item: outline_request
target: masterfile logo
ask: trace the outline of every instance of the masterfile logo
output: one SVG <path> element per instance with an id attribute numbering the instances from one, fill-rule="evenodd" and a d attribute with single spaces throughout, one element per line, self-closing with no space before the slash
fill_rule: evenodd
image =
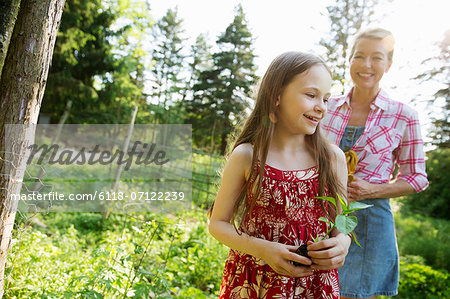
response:
<path id="1" fill-rule="evenodd" d="M 152 209 L 159 207 L 170 210 L 179 205 L 190 202 L 192 191 L 192 129 L 190 125 L 116 125 L 72 125 L 7 125 L 5 133 L 7 149 L 5 155 L 6 161 L 15 155 L 20 155 L 23 162 L 21 168 L 24 174 L 20 191 L 9 194 L 11 200 L 19 203 L 11 205 L 23 211 L 80 211 L 103 211 L 110 208 L 117 212 L 126 212 L 132 208 L 140 211 L 146 208 Z M 11 162 L 5 172 L 14 176 L 19 172 Z M 16 181 L 23 176 L 17 175 Z"/>

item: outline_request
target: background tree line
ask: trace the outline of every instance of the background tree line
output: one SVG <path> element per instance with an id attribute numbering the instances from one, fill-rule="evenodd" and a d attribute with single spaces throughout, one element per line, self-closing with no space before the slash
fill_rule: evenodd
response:
<path id="1" fill-rule="evenodd" d="M 66 2 L 59 31 L 41 112 L 50 115 L 52 123 L 57 123 L 63 114 L 68 100 L 73 102 L 67 123 L 128 123 L 133 106 L 139 106 L 136 123 L 189 123 L 193 125 L 193 140 L 195 147 L 212 152 L 224 153 L 228 135 L 241 118 L 242 113 L 249 104 L 251 90 L 256 81 L 252 35 L 247 26 L 242 6 L 235 7 L 235 17 L 215 42 L 216 51 L 212 51 L 212 46 L 205 35 L 200 35 L 189 49 L 185 46 L 187 38 L 184 34 L 183 21 L 178 17 L 177 8 L 169 9 L 161 19 L 153 21 L 149 4 L 144 1 L 115 0 L 106 2 L 99 0 L 75 0 Z"/>
<path id="2" fill-rule="evenodd" d="M 161 19 L 155 21 L 152 17 L 151 2 L 140 0 L 72 0 L 66 2 L 56 43 L 41 112 L 51 115 L 51 122 L 58 123 L 69 99 L 73 102 L 67 123 L 128 123 L 134 105 L 139 107 L 135 123 L 192 123 L 193 143 L 195 149 L 221 154 L 225 152 L 228 136 L 246 115 L 246 108 L 251 107 L 251 93 L 258 79 L 255 73 L 253 46 L 254 39 L 248 26 L 242 6 L 235 7 L 235 17 L 211 45 L 207 35 L 201 33 L 190 47 L 186 47 L 187 38 L 177 8 L 169 9 Z M 431 98 L 426 99 L 428 107 L 435 107 L 441 102 L 438 114 L 435 109 L 430 109 L 431 128 L 427 135 L 435 149 L 428 152 L 427 167 L 431 185 L 426 192 L 405 197 L 404 208 L 448 219 L 450 207 L 446 199 L 449 195 L 447 169 L 450 163 L 449 154 L 450 136 L 449 113 L 449 30 L 441 41 L 436 43 L 439 54 L 424 61 L 429 67 L 426 72 L 415 75 L 411 78 L 419 82 L 434 81 L 443 85 Z M 375 13 L 379 0 L 366 1 L 338 0 L 327 8 L 331 30 L 319 41 L 324 50 L 323 55 L 332 69 L 334 84 L 344 86 L 348 61 L 350 38 L 362 27 L 368 26 L 377 19 Z"/>
<path id="3" fill-rule="evenodd" d="M 139 105 L 136 123 L 192 123 L 194 147 L 208 151 L 223 153 L 227 136 L 243 116 L 250 103 L 250 93 L 257 80 L 253 49 L 254 39 L 249 29 L 242 6 L 236 6 L 234 19 L 212 45 L 205 34 L 200 34 L 190 48 L 186 47 L 187 37 L 184 32 L 183 20 L 179 18 L 177 8 L 169 9 L 160 20 L 152 20 L 151 1 L 137 0 L 116 0 L 103 1 L 72 0 L 66 2 L 56 44 L 41 112 L 51 115 L 51 122 L 55 123 L 59 121 L 69 99 L 73 103 L 67 123 L 128 123 L 133 105 Z M 348 49 L 351 36 L 375 20 L 374 12 L 379 0 L 366 1 L 338 0 L 327 8 L 330 21 L 330 30 L 320 41 L 324 55 L 333 72 L 334 83 L 342 86 L 348 67 Z M 431 66 L 429 72 L 415 75 L 417 80 L 434 80 L 447 85 L 436 93 L 431 102 L 444 98 L 447 102 L 442 115 L 435 116 L 431 136 L 435 145 L 448 147 L 449 140 L 448 109 L 448 35 L 441 43 L 441 55 L 427 61 Z"/>
<path id="4" fill-rule="evenodd" d="M 254 39 L 249 29 L 242 6 L 236 6 L 234 18 L 212 45 L 205 34 L 199 35 L 192 46 L 186 47 L 187 37 L 184 32 L 183 21 L 178 15 L 177 8 L 169 9 L 160 20 L 152 20 L 151 2 L 140 0 L 72 0 L 66 2 L 56 44 L 41 112 L 51 115 L 51 121 L 55 123 L 59 121 L 69 99 L 73 102 L 67 123 L 128 123 L 133 106 L 139 106 L 136 123 L 182 123 L 193 124 L 193 148 L 208 152 L 224 154 L 228 137 L 235 127 L 246 116 L 246 110 L 251 104 L 251 93 L 258 79 L 255 73 L 253 46 Z M 423 62 L 430 69 L 411 78 L 419 82 L 430 81 L 440 82 L 443 86 L 428 100 L 429 108 L 444 102 L 441 114 L 430 109 L 432 123 L 428 136 L 436 149 L 428 153 L 428 171 L 432 185 L 427 192 L 408 196 L 404 206 L 419 211 L 429 210 L 430 214 L 448 218 L 449 204 L 439 203 L 439 199 L 448 198 L 447 177 L 441 167 L 447 167 L 449 162 L 450 127 L 449 122 L 449 31 L 441 41 L 435 45 L 439 48 L 439 54 Z M 325 58 L 332 69 L 334 84 L 344 86 L 350 39 L 361 27 L 369 26 L 376 18 L 375 13 L 379 0 L 366 1 L 338 0 L 327 8 L 331 29 L 320 41 Z"/>
<path id="5" fill-rule="evenodd" d="M 67 123 L 128 123 L 134 106 L 139 107 L 136 123 L 188 123 L 193 125 L 193 148 L 213 153 L 224 153 L 229 134 L 245 115 L 245 109 L 251 105 L 251 92 L 256 82 L 253 48 L 253 38 L 241 6 L 235 7 L 235 17 L 211 45 L 207 35 L 201 34 L 190 48 L 186 47 L 183 25 L 176 8 L 170 9 L 159 21 L 152 18 L 151 1 L 137 0 L 67 0 L 64 7 L 42 103 L 39 97 L 29 99 L 31 108 L 25 108 L 17 101 L 29 95 L 10 97 L 5 96 L 16 84 L 12 80 L 11 69 L 20 69 L 21 65 L 12 63 L 14 54 L 21 53 L 19 32 L 13 35 L 14 22 L 9 22 L 5 10 L 1 10 L 1 48 L 0 63 L 2 106 L 8 108 L 0 111 L 0 122 L 2 131 L 4 124 L 22 120 L 31 123 L 36 121 L 37 116 L 29 111 L 40 111 L 51 116 L 51 122 L 58 123 L 65 111 L 68 116 Z M 401 199 L 403 214 L 411 214 L 416 225 L 426 218 L 415 218 L 418 213 L 435 218 L 449 219 L 449 204 L 448 169 L 450 165 L 449 142 L 449 32 L 438 44 L 439 54 L 422 63 L 428 67 L 427 71 L 413 76 L 417 82 L 437 81 L 442 85 L 428 101 L 428 107 L 439 107 L 440 114 L 430 110 L 431 128 L 429 135 L 433 149 L 428 152 L 427 170 L 431 186 L 424 192 Z M 349 38 L 361 27 L 370 24 L 374 17 L 374 11 L 381 1 L 337 0 L 327 8 L 330 21 L 330 32 L 319 42 L 324 48 L 324 57 L 332 67 L 336 84 L 342 84 L 345 76 Z M 21 26 L 39 23 L 38 17 L 30 17 L 35 10 L 38 16 L 45 16 L 44 12 L 36 9 L 44 5 L 34 0 L 0 1 L 2 8 L 13 7 L 13 20 L 18 14 Z M 2 209 L 2 264 L 7 254 L 11 237 L 4 237 L 4 219 L 14 219 L 14 215 L 5 216 Z M 60 14 L 65 0 L 42 1 L 51 13 Z M 45 87 L 47 60 L 39 67 L 40 73 L 35 76 L 40 83 L 40 91 Z M 436 247 L 445 248 L 445 242 L 431 242 L 429 246 L 422 246 L 432 253 Z M 434 258 L 426 257 L 427 264 L 443 268 L 442 263 L 431 264 Z M 57 26 L 47 21 L 47 25 L 56 36 Z M 18 89 L 28 92 L 30 84 L 24 82 Z M 4 165 L 3 147 L 0 146 L 0 166 Z M 26 58 L 26 67 L 33 68 L 32 58 Z M 3 208 L 6 201 L 5 192 L 0 194 Z M 417 289 L 411 298 L 424 295 Z M 25 72 L 23 79 L 36 75 Z M 8 47 L 8 39 L 12 34 L 12 46 Z M 43 53 L 51 53 L 52 43 Z M 149 284 L 143 278 L 141 286 Z M 407 222 L 408 229 L 414 226 Z M 443 254 L 442 262 L 448 259 Z M 2 191 L 4 181 L 0 180 Z M 421 233 L 424 228 L 417 226 Z M 36 22 L 27 24 L 30 19 Z M 22 48 L 28 46 L 24 41 Z M 437 230 L 447 231 L 442 227 Z"/>

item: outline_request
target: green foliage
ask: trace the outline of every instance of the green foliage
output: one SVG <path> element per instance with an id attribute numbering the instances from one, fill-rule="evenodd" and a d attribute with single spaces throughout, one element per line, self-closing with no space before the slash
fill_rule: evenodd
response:
<path id="1" fill-rule="evenodd" d="M 221 177 L 220 173 L 223 168 L 225 160 L 222 156 L 204 155 L 193 153 L 192 160 L 192 179 L 193 201 L 195 205 L 203 209 L 208 209 L 211 205 L 217 193 Z"/>
<path id="2" fill-rule="evenodd" d="M 249 105 L 251 89 L 256 81 L 253 48 L 252 50 L 253 38 L 248 28 L 242 6 L 238 5 L 236 9 L 236 13 L 233 21 L 219 37 L 216 43 L 220 50 L 212 55 L 213 67 L 200 73 L 198 83 L 194 85 L 194 98 L 186 104 L 189 116 L 186 122 L 193 124 L 193 139 L 195 144 L 201 144 L 206 135 L 211 143 L 219 146 L 219 152 L 224 155 L 228 135 L 232 132 L 233 128 L 242 118 L 242 114 Z"/>
<path id="3" fill-rule="evenodd" d="M 327 50 L 325 55 L 327 63 L 330 65 L 333 75 L 333 80 L 342 83 L 348 67 L 348 54 L 350 37 L 358 31 L 362 25 L 370 24 L 372 18 L 375 11 L 375 7 L 378 3 L 378 0 L 367 1 L 349 0 L 338 0 L 333 3 L 333 5 L 327 6 L 328 15 L 330 22 L 330 30 L 327 37 L 321 39 L 319 44 Z"/>
<path id="4" fill-rule="evenodd" d="M 151 2 L 143 0 L 75 0 L 66 2 L 41 110 L 41 113 L 50 115 L 52 124 L 59 122 L 69 100 L 73 103 L 66 123 L 129 123 L 134 106 L 139 107 L 135 123 L 193 123 L 193 138 L 194 146 L 213 152 L 224 152 L 228 135 L 242 118 L 242 114 L 249 105 L 251 89 L 256 81 L 252 35 L 247 26 L 242 6 L 237 6 L 234 20 L 216 40 L 218 51 L 212 54 L 205 35 L 199 35 L 189 54 L 185 49 L 183 21 L 178 17 L 177 8 L 169 9 L 161 19 L 154 23 L 149 13 Z M 144 81 L 150 89 L 147 95 L 144 91 Z"/>
<path id="5" fill-rule="evenodd" d="M 359 210 L 371 207 L 373 205 L 369 205 L 359 202 L 351 202 L 348 206 L 343 198 L 339 195 L 337 195 L 339 200 L 342 211 L 341 213 L 337 215 L 334 223 L 323 216 L 318 219 L 328 224 L 328 230 L 325 235 L 322 239 L 328 236 L 335 227 L 342 233 L 346 235 L 351 232 L 356 244 L 361 247 L 361 246 L 357 240 L 356 236 L 353 231 L 357 225 L 357 220 L 356 216 L 349 215 L 358 210 Z M 317 198 L 325 200 L 333 204 L 336 209 L 337 207 L 336 199 L 332 197 L 315 197 Z M 316 238 L 313 238 L 315 242 L 319 242 L 319 236 L 316 236 Z"/>
<path id="6" fill-rule="evenodd" d="M 73 227 L 79 234 L 86 234 L 90 232 L 102 232 L 105 228 L 106 222 L 99 213 L 59 213 L 54 215 L 44 214 L 40 217 L 48 224 L 48 228 L 45 232 L 49 234 L 59 233 L 66 233 L 69 228 Z"/>
<path id="7" fill-rule="evenodd" d="M 186 39 L 183 35 L 182 21 L 178 16 L 177 8 L 167 10 L 166 14 L 159 20 L 155 24 L 153 33 L 155 45 L 152 52 L 153 65 L 151 70 L 152 74 L 152 93 L 151 91 L 152 102 L 157 104 L 160 109 L 155 111 L 156 117 L 160 123 L 170 123 L 169 114 L 169 108 L 174 106 L 176 102 L 180 100 L 184 84 L 183 70 L 185 69 L 185 53 L 183 53 L 184 43 Z M 180 117 L 178 114 L 174 117 L 180 122 Z M 176 109 L 171 109 L 170 113 L 176 113 Z"/>
<path id="8" fill-rule="evenodd" d="M 176 214 L 135 213 L 127 215 L 114 213 L 104 220 L 99 213 L 48 213 L 35 216 L 48 227 L 29 227 L 31 214 L 18 215 L 10 254 L 7 260 L 5 298 L 213 298 L 217 298 L 225 259 L 229 250 L 210 236 L 207 230 L 205 210 L 194 209 Z M 399 298 L 445 298 L 449 296 L 449 275 L 447 271 L 450 267 L 448 255 L 450 251 L 449 232 L 449 221 L 416 215 L 407 217 L 397 213 L 395 219 L 400 254 L 407 257 L 401 259 Z M 193 154 L 193 171 L 217 176 L 224 158 Z M 351 203 L 346 210 L 358 208 L 359 204 Z M 198 189 L 207 187 L 196 181 Z M 199 205 L 207 206 L 204 201 L 199 201 Z"/>
<path id="9" fill-rule="evenodd" d="M 429 112 L 432 120 L 433 128 L 426 134 L 432 139 L 431 143 L 439 148 L 450 148 L 450 84 L 448 79 L 450 75 L 450 30 L 446 30 L 444 37 L 438 44 L 439 49 L 439 53 L 437 56 L 429 58 L 422 62 L 423 63 L 430 66 L 429 70 L 416 76 L 414 79 L 420 80 L 420 82 L 436 82 L 441 84 L 441 87 L 435 92 L 433 96 L 427 96 L 427 100 L 425 100 L 430 108 Z M 436 106 L 440 105 L 442 99 L 444 102 L 442 109 L 436 109 Z"/>
<path id="10" fill-rule="evenodd" d="M 59 121 L 68 100 L 72 100 L 72 106 L 67 123 L 128 123 L 134 104 L 142 107 L 138 112 L 137 123 L 150 114 L 145 110 L 147 106 L 143 94 L 143 59 L 145 52 L 141 50 L 139 41 L 140 35 L 146 34 L 143 30 L 136 32 L 137 28 L 151 26 L 151 19 L 149 15 L 142 16 L 146 10 L 141 10 L 139 15 L 135 10 L 132 14 L 129 9 L 130 0 L 112 0 L 107 3 L 99 0 L 75 0 L 66 2 L 54 50 L 51 67 L 41 109 L 42 113 L 50 114 L 53 124 Z M 125 22 L 126 18 L 133 19 L 133 23 Z M 133 46 L 127 46 L 133 37 Z M 122 27 L 117 23 L 120 15 Z M 135 0 L 133 6 L 140 7 Z"/>
<path id="11" fill-rule="evenodd" d="M 211 68 L 211 47 L 208 43 L 207 35 L 201 33 L 196 39 L 195 43 L 191 46 L 189 58 L 189 69 L 190 77 L 186 85 L 185 93 L 191 89 L 196 84 L 201 72 Z"/>
<path id="12" fill-rule="evenodd" d="M 223 246 L 218 244 L 216 240 L 209 236 L 206 226 L 202 225 L 203 226 L 193 227 L 189 230 L 189 238 L 183 242 L 179 243 L 179 246 L 172 246 L 168 258 L 171 262 L 167 264 L 167 271 L 171 273 L 177 273 L 178 280 L 177 284 L 179 289 L 185 289 L 192 286 L 205 292 L 211 293 L 220 286 L 221 276 L 221 270 L 223 270 L 223 263 L 224 259 L 218 258 L 217 254 L 212 254 L 214 249 L 219 249 Z"/>
<path id="13" fill-rule="evenodd" d="M 427 265 L 437 269 L 444 269 L 450 272 L 450 260 L 449 256 L 450 250 L 450 222 L 447 220 L 436 219 L 429 217 L 422 216 L 418 214 L 406 216 L 398 213 L 395 216 L 396 232 L 398 241 L 399 251 L 401 256 L 414 255 L 423 257 Z"/>
<path id="14" fill-rule="evenodd" d="M 450 172 L 448 171 L 450 168 L 450 148 L 441 148 L 427 153 L 426 169 L 430 185 L 425 191 L 409 195 L 402 199 L 401 206 L 402 212 L 410 212 L 422 214 L 422 215 L 436 217 L 444 219 L 450 219 L 450 201 L 448 200 L 450 197 Z"/>
<path id="15" fill-rule="evenodd" d="M 8 277 L 5 296 L 9 298 L 99 298 L 185 298 L 189 296 L 196 298 L 217 298 L 224 262 L 228 250 L 209 235 L 207 231 L 205 212 L 201 211 L 185 211 L 183 215 L 167 217 L 148 213 L 131 215 L 113 214 L 107 219 L 100 219 L 100 214 L 92 213 L 50 213 L 38 216 L 49 228 L 17 230 L 12 243 L 11 253 L 8 258 L 7 273 Z"/>
<path id="16" fill-rule="evenodd" d="M 73 101 L 72 111 L 79 112 L 99 104 L 99 95 L 94 85 L 94 77 L 113 70 L 114 59 L 111 54 L 112 45 L 106 40 L 114 34 L 109 28 L 114 21 L 114 16 L 111 10 L 103 9 L 101 1 L 76 0 L 67 2 L 64 9 L 52 60 L 52 66 L 49 72 L 48 81 L 41 108 L 41 112 L 50 114 L 54 122 L 58 121 L 64 109 L 65 104 L 69 99 Z M 74 118 L 69 116 L 69 122 L 76 123 Z"/>
<path id="17" fill-rule="evenodd" d="M 400 260 L 400 272 L 399 293 L 397 298 L 413 299 L 434 298 L 438 299 L 443 298 L 450 298 L 450 276 L 448 272 L 444 270 L 441 271 L 435 270 L 429 266 L 425 265 L 416 257 L 407 257 Z"/>

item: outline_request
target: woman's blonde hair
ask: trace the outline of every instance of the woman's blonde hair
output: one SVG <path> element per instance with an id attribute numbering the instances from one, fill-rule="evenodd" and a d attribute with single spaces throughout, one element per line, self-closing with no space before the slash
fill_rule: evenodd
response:
<path id="1" fill-rule="evenodd" d="M 351 50 L 349 57 L 349 60 L 351 60 L 355 52 L 357 44 L 360 40 L 365 39 L 373 39 L 380 40 L 384 41 L 387 47 L 388 53 L 388 59 L 390 63 L 393 58 L 394 50 L 394 46 L 395 40 L 392 33 L 386 29 L 380 28 L 370 28 L 368 29 L 362 30 L 356 33 L 353 39 Z"/>
<path id="2" fill-rule="evenodd" d="M 283 90 L 293 79 L 297 75 L 305 72 L 315 65 L 322 65 L 330 72 L 325 63 L 319 58 L 313 55 L 299 52 L 287 52 L 280 55 L 271 63 L 262 79 L 257 93 L 255 106 L 231 148 L 231 152 L 240 144 L 248 143 L 253 145 L 253 153 L 251 170 L 248 181 L 244 185 L 234 207 L 231 222 L 236 229 L 244 218 L 249 215 L 256 201 L 260 196 L 266 161 L 274 130 L 274 124 L 268 116 L 272 113 L 276 114 L 276 103 Z M 306 143 L 318 166 L 319 176 L 319 197 L 327 194 L 336 198 L 337 194 L 342 194 L 343 189 L 336 177 L 336 170 L 331 166 L 334 154 L 330 144 L 322 135 L 319 125 L 313 135 L 306 135 Z M 334 207 L 330 206 L 326 216 L 331 219 L 335 217 Z M 210 209 L 209 214 L 212 213 L 214 202 Z M 252 184 L 251 191 L 248 184 Z"/>

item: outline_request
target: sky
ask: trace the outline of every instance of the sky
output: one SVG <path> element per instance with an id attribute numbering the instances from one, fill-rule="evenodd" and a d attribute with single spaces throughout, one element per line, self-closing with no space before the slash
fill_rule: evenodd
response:
<path id="1" fill-rule="evenodd" d="M 271 0 L 150 0 L 151 14 L 156 20 L 160 18 L 166 13 L 167 9 L 177 7 L 179 16 L 182 20 L 186 35 L 192 43 L 200 33 L 208 33 L 211 45 L 233 20 L 235 5 L 242 4 L 250 30 L 255 38 L 254 51 L 256 55 L 257 75 L 262 76 L 270 63 L 277 55 L 290 50 L 301 51 L 321 54 L 325 51 L 318 45 L 321 38 L 325 36 L 329 30 L 329 23 L 326 6 L 335 3 L 331 0 Z M 450 29 L 450 19 L 448 15 L 450 8 L 450 0 L 380 0 L 380 4 L 376 11 L 377 19 L 370 27 L 377 26 L 385 28 L 391 31 L 396 39 L 393 65 L 387 74 L 382 78 L 381 85 L 393 98 L 411 105 L 419 111 L 421 123 L 426 126 L 429 118 L 425 112 L 425 103 L 410 101 L 421 93 L 423 99 L 432 95 L 441 86 L 433 84 L 423 84 L 411 79 L 426 69 L 422 62 L 438 53 L 435 44 L 443 39 L 445 31 Z M 426 129 L 421 129 L 426 138 Z"/>

